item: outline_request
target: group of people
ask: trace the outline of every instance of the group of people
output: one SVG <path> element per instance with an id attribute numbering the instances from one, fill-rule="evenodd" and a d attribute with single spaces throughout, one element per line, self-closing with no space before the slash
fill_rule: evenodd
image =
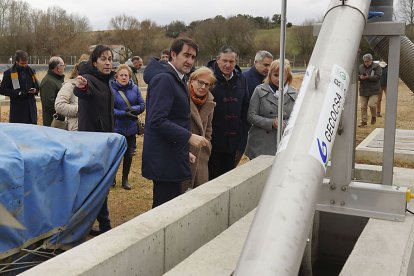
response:
<path id="1" fill-rule="evenodd" d="M 367 127 L 368 123 L 368 113 L 367 111 L 369 106 L 371 114 L 371 125 L 376 124 L 377 117 L 382 117 L 381 110 L 382 98 L 383 94 L 386 94 L 387 84 L 387 63 L 382 60 L 378 63 L 373 62 L 373 58 L 371 54 L 367 53 L 368 54 L 363 55 L 363 63 L 359 65 L 358 72 L 359 81 L 360 85 L 359 92 L 360 97 L 361 119 L 361 123 L 357 126 L 362 128 Z"/>
<path id="2" fill-rule="evenodd" d="M 224 46 L 218 51 L 218 55 L 205 66 L 191 72 L 198 53 L 198 46 L 192 39 L 180 38 L 173 41 L 168 62 L 153 58 L 144 70 L 144 80 L 148 85 L 146 103 L 147 104 L 142 162 L 142 175 L 153 181 L 153 207 L 160 205 L 192 188 L 196 187 L 225 173 L 236 167 L 244 153 L 251 159 L 263 154 L 275 155 L 277 147 L 276 136 L 278 126 L 279 70 L 279 60 L 273 61 L 273 57 L 268 51 L 259 51 L 255 57 L 255 64 L 247 71 L 243 73 L 237 63 L 238 58 L 237 51 L 229 46 Z M 287 123 L 296 98 L 296 90 L 291 86 L 292 76 L 289 62 L 285 60 L 284 117 L 284 127 Z"/>
<path id="3" fill-rule="evenodd" d="M 127 149 L 123 159 L 122 178 L 122 188 L 131 189 L 128 177 L 136 144 L 137 116 L 146 109 L 144 139 L 142 157 L 142 176 L 153 181 L 153 208 L 162 204 L 187 191 L 203 184 L 235 168 L 244 153 L 250 160 L 262 154 L 274 155 L 277 149 L 276 138 L 278 128 L 286 126 L 296 98 L 296 90 L 291 86 L 292 76 L 289 61 L 284 61 L 285 73 L 283 126 L 278 126 L 279 70 L 280 63 L 267 51 L 258 51 L 253 66 L 244 73 L 237 64 L 238 56 L 236 49 L 224 45 L 218 52 L 217 56 L 205 66 L 195 69 L 194 64 L 199 51 L 197 43 L 188 38 L 177 38 L 168 50 L 163 50 L 158 58 L 151 59 L 144 71 L 144 80 L 148 85 L 146 100 L 142 97 L 134 74 L 144 63 L 138 55 L 131 59 L 133 65 L 122 64 L 113 71 L 113 54 L 110 46 L 98 45 L 89 56 L 82 56 L 71 72 L 68 80 L 64 82 L 64 61 L 59 57 L 50 58 L 48 74 L 39 85 L 34 72 L 27 64 L 27 53 L 17 50 L 15 65 L 5 73 L 0 89 L 0 93 L 11 98 L 10 123 L 37 123 L 35 96 L 40 91 L 44 124 L 49 127 L 53 119 L 66 120 L 69 130 L 101 132 L 117 132 L 126 137 Z M 97 217 L 100 233 L 111 229 L 106 199 Z"/>

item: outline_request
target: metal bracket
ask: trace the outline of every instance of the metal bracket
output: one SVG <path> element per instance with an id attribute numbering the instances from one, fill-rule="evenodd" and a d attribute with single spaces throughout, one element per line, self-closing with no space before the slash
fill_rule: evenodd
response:
<path id="1" fill-rule="evenodd" d="M 336 213 L 359 216 L 382 219 L 394 221 L 405 221 L 406 200 L 407 188 L 395 186 L 358 182 L 352 182 L 348 185 L 336 187 L 335 183 L 330 183 L 330 179 L 324 179 L 321 189 L 319 200 L 316 207 L 316 210 Z"/>

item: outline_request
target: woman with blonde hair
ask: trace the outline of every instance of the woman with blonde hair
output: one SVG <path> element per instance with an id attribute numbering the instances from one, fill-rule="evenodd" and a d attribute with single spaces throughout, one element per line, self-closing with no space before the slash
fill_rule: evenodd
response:
<path id="1" fill-rule="evenodd" d="M 75 79 L 79 73 L 79 67 L 82 62 L 86 62 L 89 58 L 89 55 L 85 54 L 82 54 L 78 61 L 74 66 L 71 71 L 69 76 L 69 80 L 64 83 L 58 93 L 55 102 L 55 109 L 57 113 L 64 116 L 67 123 L 67 129 L 75 132 L 78 128 L 78 97 L 75 96 L 73 92 L 75 85 Z"/>
<path id="2" fill-rule="evenodd" d="M 216 81 L 214 74 L 208 67 L 201 67 L 192 73 L 189 78 L 188 85 L 190 95 L 191 125 L 192 133 L 205 137 L 209 141 L 209 145 L 205 147 L 199 148 L 190 145 L 190 153 L 196 157 L 195 162 L 190 164 L 192 175 L 191 185 L 184 184 L 183 189 L 194 188 L 208 181 L 208 162 L 211 152 L 211 146 L 212 122 L 213 114 L 216 103 L 213 100 L 214 98 L 210 91 L 213 87 Z"/>
<path id="3" fill-rule="evenodd" d="M 293 78 L 289 61 L 285 59 L 285 64 L 283 98 L 283 126 L 278 125 L 278 101 L 280 93 L 279 87 L 279 69 L 280 61 L 275 59 L 271 64 L 268 74 L 264 81 L 264 83 L 256 87 L 250 101 L 248 112 L 248 120 L 252 125 L 249 131 L 247 145 L 245 152 L 246 156 L 252 159 L 260 155 L 275 155 L 277 150 L 277 132 L 278 126 L 284 129 L 288 121 L 294 105 L 297 94 L 296 90 L 291 85 Z"/>

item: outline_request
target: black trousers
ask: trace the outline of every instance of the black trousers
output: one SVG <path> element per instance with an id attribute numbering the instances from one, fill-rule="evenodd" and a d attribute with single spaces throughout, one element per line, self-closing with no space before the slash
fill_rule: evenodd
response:
<path id="1" fill-rule="evenodd" d="M 134 146 L 136 143 L 136 136 L 134 135 L 130 135 L 132 136 L 125 136 L 127 143 L 127 148 L 124 155 L 123 161 L 122 180 L 128 180 L 128 176 L 129 174 L 133 156 Z"/>
<path id="2" fill-rule="evenodd" d="M 98 214 L 97 219 L 97 220 L 99 224 L 99 228 L 102 233 L 110 230 L 111 228 L 109 216 L 108 203 L 107 204 L 108 198 L 107 196 Z"/>
<path id="3" fill-rule="evenodd" d="M 212 151 L 208 164 L 209 172 L 209 180 L 212 180 L 221 175 L 235 168 L 235 158 L 236 152 L 220 152 Z"/>
<path id="4" fill-rule="evenodd" d="M 181 182 L 169 182 L 157 181 L 153 180 L 153 203 L 152 208 L 154 208 L 178 196 L 182 194 Z"/>

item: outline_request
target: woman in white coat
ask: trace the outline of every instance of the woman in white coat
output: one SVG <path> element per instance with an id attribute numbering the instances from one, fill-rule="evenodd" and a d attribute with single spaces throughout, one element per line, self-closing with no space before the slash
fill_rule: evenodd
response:
<path id="1" fill-rule="evenodd" d="M 278 86 L 279 84 L 279 60 L 274 60 L 271 65 L 267 76 L 262 84 L 256 87 L 250 101 L 248 112 L 248 120 L 252 125 L 249 131 L 245 155 L 251 159 L 261 155 L 275 155 L 277 150 L 277 142 L 278 116 L 278 100 L 280 93 Z M 283 95 L 284 104 L 283 111 L 283 126 L 280 126 L 284 129 L 288 121 L 294 105 L 297 94 L 295 88 L 291 87 L 291 83 L 293 78 L 289 61 L 285 60 L 284 86 Z"/>
<path id="2" fill-rule="evenodd" d="M 74 96 L 73 90 L 75 86 L 75 79 L 79 72 L 78 73 L 79 64 L 84 61 L 86 62 L 89 58 L 89 55 L 83 54 L 79 59 L 77 64 L 73 68 L 69 76 L 70 79 L 63 84 L 56 98 L 55 103 L 55 109 L 58 114 L 65 116 L 65 120 L 67 121 L 68 130 L 72 131 L 76 131 L 78 128 L 78 97 Z"/>

